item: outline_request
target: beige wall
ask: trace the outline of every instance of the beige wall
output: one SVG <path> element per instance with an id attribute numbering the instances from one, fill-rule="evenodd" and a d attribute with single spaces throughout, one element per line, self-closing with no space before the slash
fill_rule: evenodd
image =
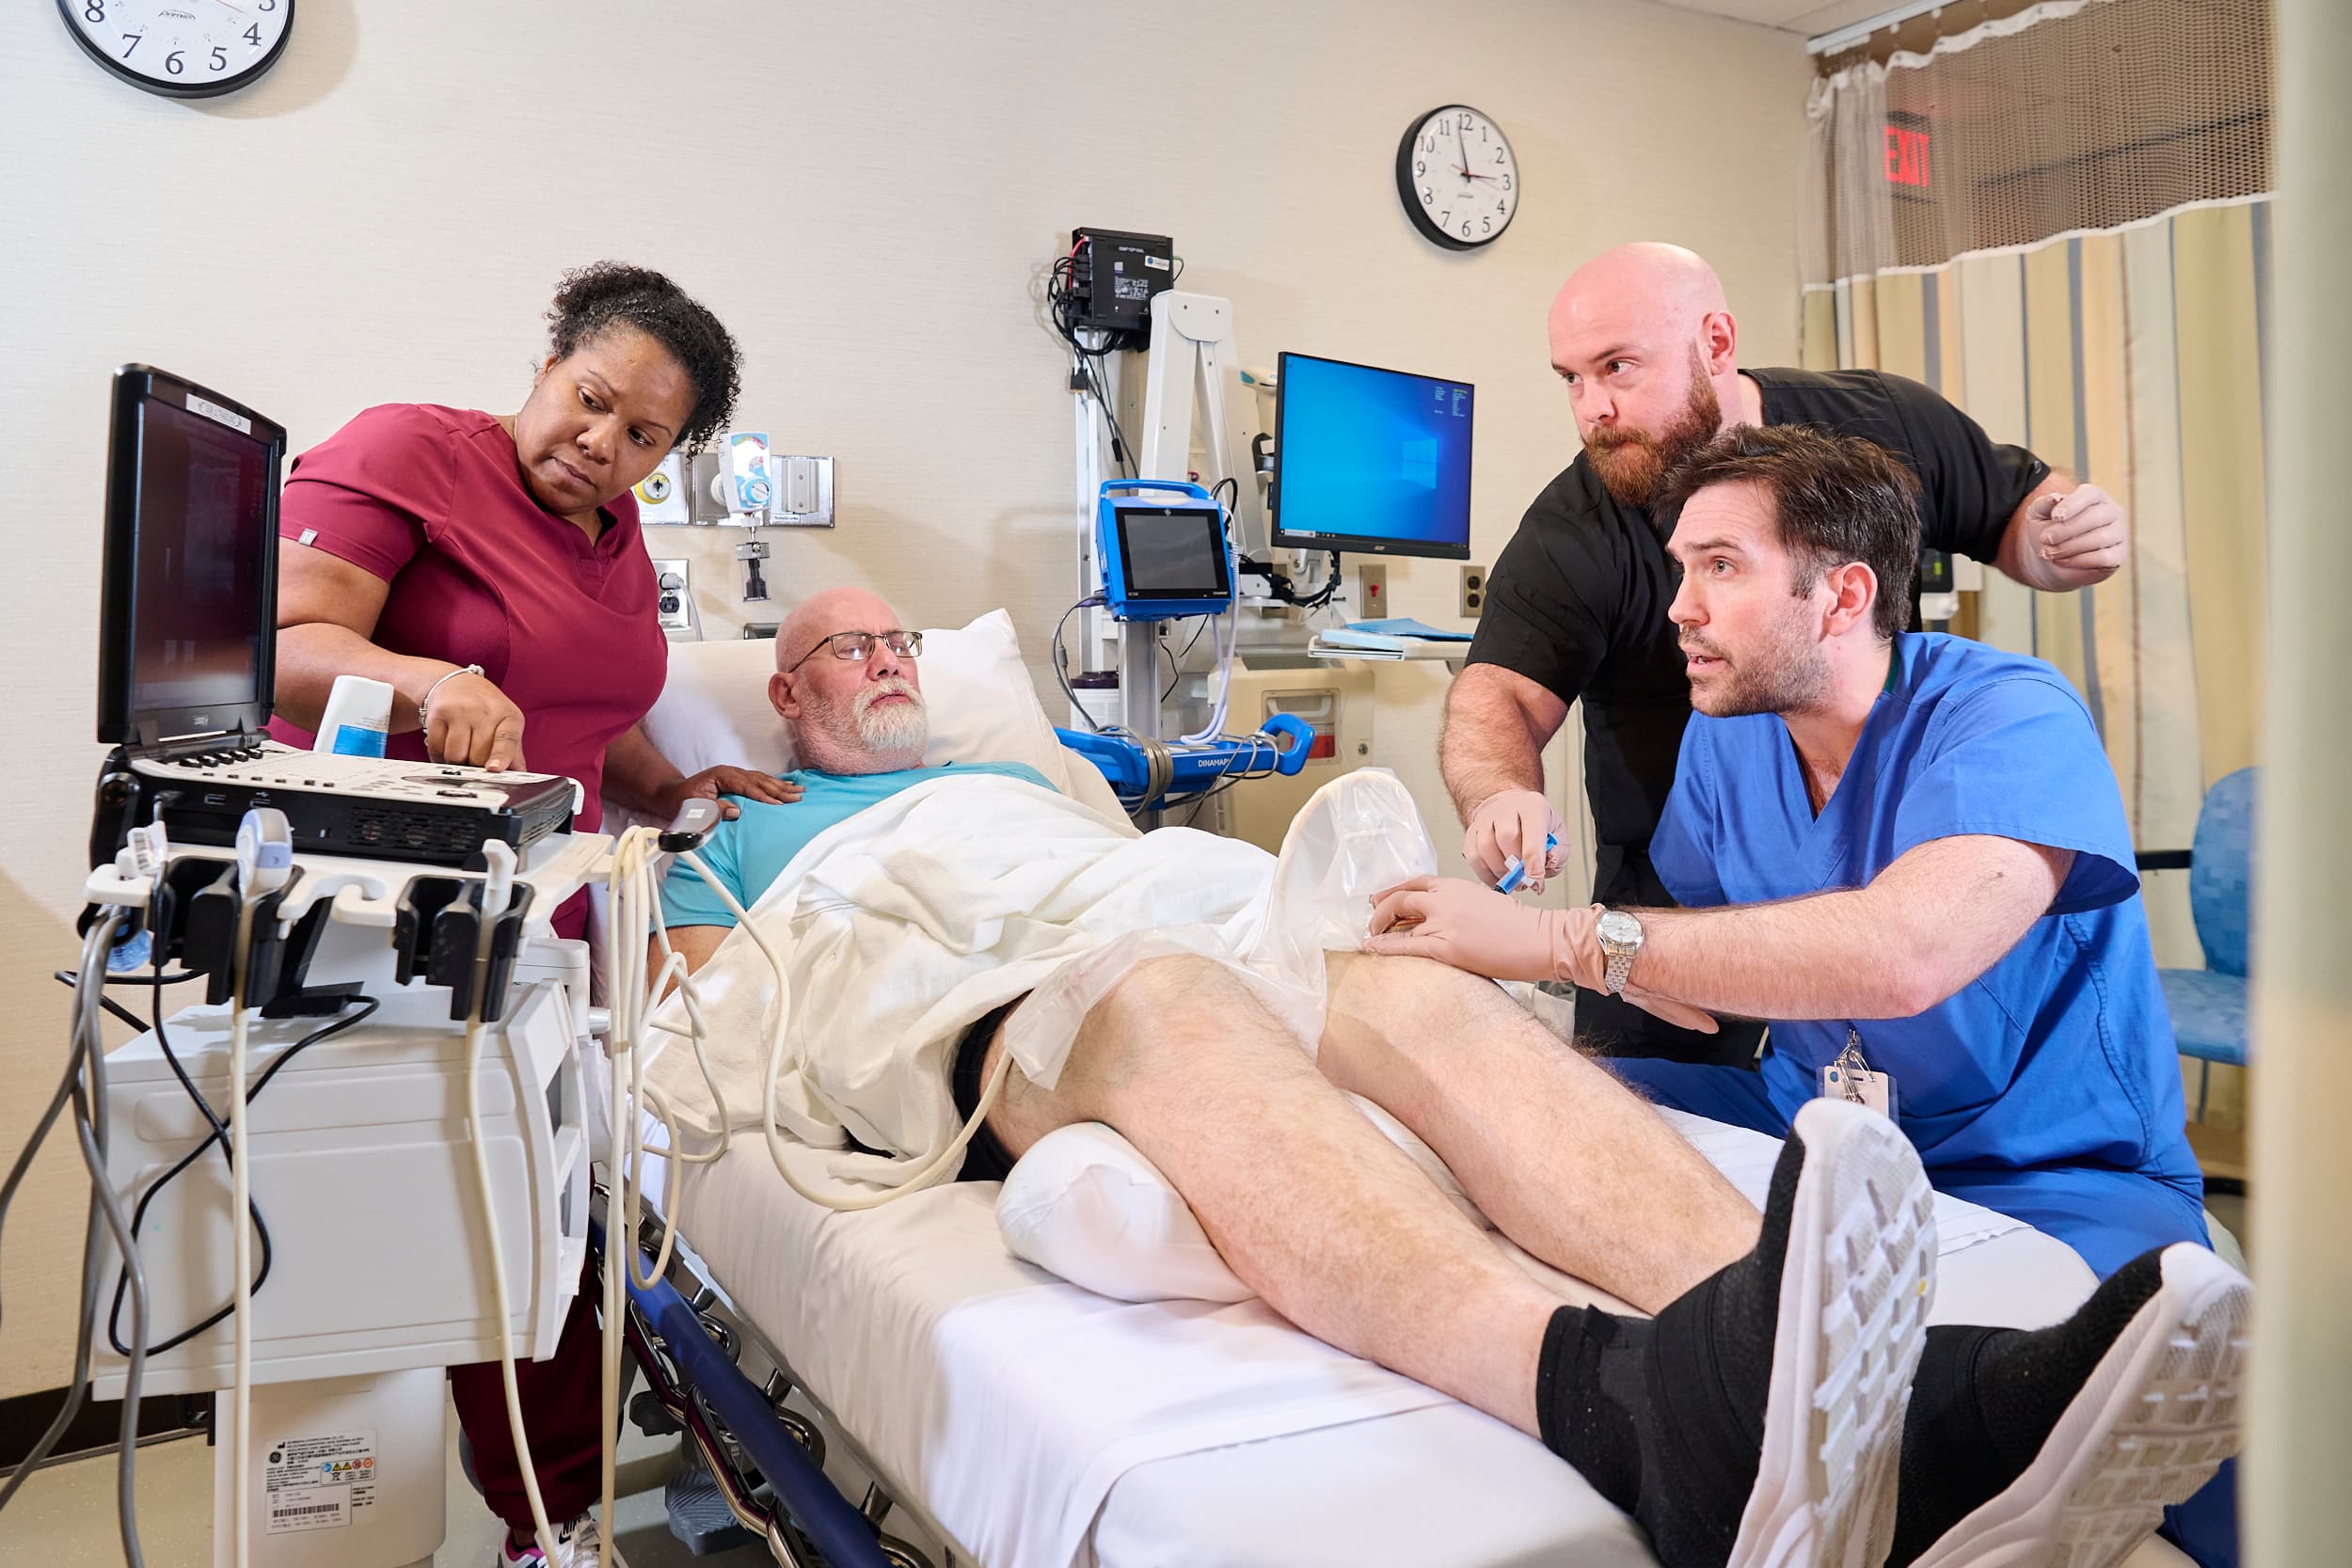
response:
<path id="1" fill-rule="evenodd" d="M 1548 295 L 1575 259 L 1610 242 L 1657 236 L 1698 245 L 1720 264 L 1757 362 L 1795 358 L 1795 187 L 1807 67 L 1795 38 L 1632 0 L 1494 0 L 1442 11 L 1384 0 L 1212 3 L 1126 11 L 1096 5 L 628 5 L 619 0 L 303 0 L 288 58 L 256 89 L 210 104 L 163 101 L 103 76 L 38 1 L 0 8 L 0 404 L 17 477 L 0 534 L 15 793 L 0 840 L 0 1160 L 12 1158 L 60 1057 L 65 994 L 43 975 L 69 959 L 87 818 L 105 374 L 140 358 L 214 385 L 286 422 L 298 451 L 370 404 L 409 399 L 511 410 L 523 397 L 550 284 L 564 267 L 612 254 L 664 267 L 720 311 L 748 350 L 741 422 L 839 461 L 841 528 L 779 541 L 773 579 L 786 596 L 862 577 L 925 625 L 1009 605 L 1035 659 L 1070 593 L 1072 425 L 1063 363 L 1035 303 L 1044 262 L 1074 222 L 1174 234 L 1192 287 L 1232 297 L 1246 362 L 1292 348 L 1474 380 L 1481 387 L 1475 542 L 1487 562 L 1573 445 L 1540 334 Z M 1491 112 L 1514 139 L 1526 186 L 1515 228 L 1486 255 L 1441 253 L 1410 231 L 1391 183 L 1396 140 L 1418 112 L 1458 99 Z M 59 1142 L 11 1220 L 0 1397 L 62 1382 L 72 1343 L 60 1264 L 78 1246 L 80 1196 Z M 1442 671 L 1384 670 L 1379 749 L 1454 841 L 1432 758 Z M 1393 567 L 1392 612 L 1451 617 L 1454 567 Z M 732 623 L 719 542 L 693 535 L 708 615 Z"/>

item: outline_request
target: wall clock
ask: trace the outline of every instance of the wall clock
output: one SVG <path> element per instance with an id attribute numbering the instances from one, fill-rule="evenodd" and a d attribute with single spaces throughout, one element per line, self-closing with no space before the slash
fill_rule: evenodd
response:
<path id="1" fill-rule="evenodd" d="M 1452 104 L 1427 112 L 1409 125 L 1397 150 L 1396 178 L 1399 198 L 1417 230 L 1435 243 L 1452 250 L 1475 250 L 1501 237 L 1515 214 L 1520 191 L 1516 159 L 1506 136 L 1489 117 L 1467 105 Z"/>
<path id="2" fill-rule="evenodd" d="M 233 91 L 255 81 L 277 63 L 290 37 L 295 0 L 58 0 L 59 11 L 83 50 L 113 74 L 146 90 L 173 97 L 208 97 Z"/>

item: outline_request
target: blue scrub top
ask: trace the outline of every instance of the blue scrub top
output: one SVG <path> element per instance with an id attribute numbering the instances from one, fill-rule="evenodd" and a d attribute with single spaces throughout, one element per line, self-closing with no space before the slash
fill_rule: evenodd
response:
<path id="1" fill-rule="evenodd" d="M 1652 849 L 1664 886 L 1688 908 L 1754 903 L 1860 887 L 1914 847 L 1945 836 L 1991 834 L 2075 851 L 2074 865 L 2051 910 L 1985 974 L 1922 1015 L 1899 1021 L 1772 1021 L 1760 1072 L 1775 1107 L 1788 1117 L 1820 1089 L 1820 1069 L 1841 1053 L 1851 1027 L 1870 1066 L 1896 1077 L 1899 1121 L 1930 1168 L 2084 1164 L 2143 1173 L 2196 1193 L 2201 1180 L 2187 1144 L 2176 1045 L 2160 990 L 2121 795 L 2089 713 L 2065 678 L 2045 662 L 1936 633 L 1898 636 L 1893 667 L 1840 782 L 1817 819 L 1788 728 L 1777 715 L 1692 719 L 1683 737 L 1675 784 Z M 1825 965 L 1867 956 L 1821 954 Z"/>
<path id="2" fill-rule="evenodd" d="M 839 776 L 807 768 L 781 776 L 803 786 L 803 799 L 786 805 L 730 797 L 741 810 L 738 817 L 722 822 L 707 838 L 699 855 L 746 910 L 758 900 L 795 856 L 822 832 L 916 784 L 946 776 L 993 776 L 1013 778 L 1049 789 L 1054 786 L 1033 768 L 1019 763 L 941 764 L 876 774 Z M 660 890 L 664 926 L 735 926 L 738 921 L 701 876 L 681 861 L 672 865 Z"/>

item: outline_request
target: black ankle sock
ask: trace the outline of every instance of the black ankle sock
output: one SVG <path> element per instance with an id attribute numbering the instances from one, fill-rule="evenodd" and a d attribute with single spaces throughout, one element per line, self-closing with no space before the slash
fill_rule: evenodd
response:
<path id="1" fill-rule="evenodd" d="M 1604 1498 L 1629 1514 L 1636 1510 L 1642 1474 L 1641 1441 L 1630 1412 L 1646 1408 L 1652 1323 L 1595 1309 L 1563 1307 L 1554 1313 L 1547 1329 L 1539 1363 L 1536 1397 L 1540 1433 L 1546 1446 L 1574 1465 Z"/>
<path id="2" fill-rule="evenodd" d="M 1769 1391 L 1782 1267 L 1803 1155 L 1801 1143 L 1790 1138 L 1776 1167 L 1756 1251 L 1707 1278 L 1647 1323 L 1589 1308 L 1561 1308 L 1549 1323 L 1538 1367 L 1537 1414 L 1544 1442 L 1649 1532 L 1656 1554 L 1668 1568 L 1721 1565 L 1727 1558 L 1756 1474 Z"/>
<path id="3" fill-rule="evenodd" d="M 2038 1331 L 1951 1326 L 1930 1327 L 1913 1388 L 1903 1434 L 1897 1533 L 1887 1568 L 1904 1568 L 1969 1513 L 2013 1483 L 2035 1459 L 2048 1434 L 2126 1325 L 2161 1285 L 2161 1251 L 2149 1252 L 2111 1276 L 2071 1319 Z"/>

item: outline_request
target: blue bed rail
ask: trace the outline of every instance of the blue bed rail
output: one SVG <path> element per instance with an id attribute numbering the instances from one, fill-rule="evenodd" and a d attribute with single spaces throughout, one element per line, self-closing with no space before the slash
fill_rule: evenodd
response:
<path id="1" fill-rule="evenodd" d="M 712 1339 L 692 1306 L 664 1279 L 641 1289 L 632 1274 L 624 1281 L 630 1303 L 660 1338 L 672 1363 L 723 1423 L 775 1494 L 779 1507 L 831 1568 L 890 1568 L 873 1525 L 838 1491 L 774 1416 L 766 1398 Z M 612 1264 L 602 1226 L 592 1226 L 592 1241 L 607 1267 Z M 650 1273 L 653 1261 L 640 1250 L 638 1271 Z M 647 1367 L 648 1376 L 658 1376 L 658 1368 Z"/>

